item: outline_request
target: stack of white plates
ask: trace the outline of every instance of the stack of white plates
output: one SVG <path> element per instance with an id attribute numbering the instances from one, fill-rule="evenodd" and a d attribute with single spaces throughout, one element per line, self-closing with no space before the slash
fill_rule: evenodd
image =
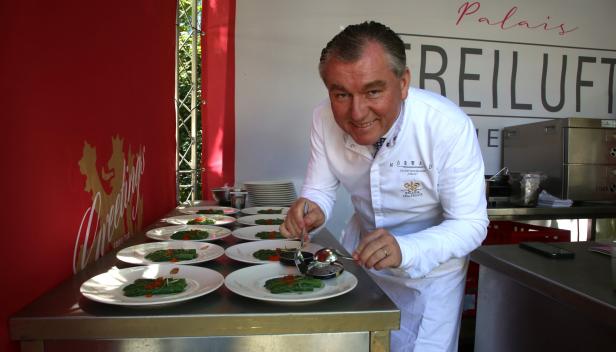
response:
<path id="1" fill-rule="evenodd" d="M 296 200 L 297 196 L 294 185 L 292 181 L 285 180 L 283 181 L 250 181 L 244 182 L 244 186 L 248 192 L 250 203 L 254 206 L 289 206 Z"/>

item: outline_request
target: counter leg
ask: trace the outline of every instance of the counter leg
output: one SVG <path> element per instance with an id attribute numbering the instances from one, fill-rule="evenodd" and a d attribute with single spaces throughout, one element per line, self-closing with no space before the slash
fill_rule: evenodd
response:
<path id="1" fill-rule="evenodd" d="M 597 220 L 596 218 L 592 218 L 589 222 L 589 232 L 588 230 L 589 235 L 587 238 L 588 241 L 594 241 L 596 238 L 596 232 Z"/>
<path id="2" fill-rule="evenodd" d="M 370 352 L 390 352 L 390 331 L 370 331 Z"/>

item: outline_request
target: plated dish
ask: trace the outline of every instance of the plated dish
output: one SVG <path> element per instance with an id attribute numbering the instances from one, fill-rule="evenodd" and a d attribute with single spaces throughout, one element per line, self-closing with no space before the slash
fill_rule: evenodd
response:
<path id="1" fill-rule="evenodd" d="M 285 219 L 286 215 L 278 214 L 261 214 L 257 215 L 251 215 L 238 218 L 237 220 L 240 224 L 249 225 L 280 225 Z"/>
<path id="2" fill-rule="evenodd" d="M 212 241 L 224 238 L 231 234 L 231 230 L 222 227 L 205 225 L 176 225 L 174 226 L 166 226 L 153 229 L 146 232 L 146 237 L 159 241 L 186 241 L 182 239 L 174 239 L 173 235 L 181 231 L 188 231 L 195 230 L 206 231 L 208 235 L 206 238 L 198 240 L 194 239 L 191 241 Z"/>
<path id="3" fill-rule="evenodd" d="M 80 291 L 87 299 L 107 304 L 127 306 L 147 306 L 169 304 L 193 299 L 209 293 L 219 288 L 224 282 L 223 275 L 213 270 L 196 266 L 167 264 L 155 264 L 146 266 L 141 266 L 119 269 L 115 267 L 86 281 L 81 286 Z M 129 297 L 124 294 L 124 288 L 139 279 L 155 279 L 161 277 L 180 279 L 186 280 L 186 288 L 180 293 L 145 296 Z"/>
<path id="4" fill-rule="evenodd" d="M 230 258 L 242 262 L 252 264 L 262 264 L 273 263 L 269 260 L 263 260 L 255 258 L 253 254 L 257 251 L 265 249 L 274 250 L 277 248 L 288 249 L 296 249 L 299 245 L 299 241 L 289 240 L 269 240 L 265 241 L 259 241 L 243 243 L 228 247 L 225 251 L 225 255 Z M 317 250 L 322 248 L 322 246 L 314 243 L 305 243 L 303 250 L 314 254 Z"/>
<path id="5" fill-rule="evenodd" d="M 342 295 L 349 292 L 355 288 L 357 284 L 357 278 L 352 274 L 346 271 L 339 276 L 333 279 L 323 280 L 324 287 L 308 292 L 302 292 L 282 293 L 274 294 L 265 288 L 265 282 L 270 279 L 290 275 L 300 275 L 298 270 L 294 267 L 282 265 L 278 263 L 273 263 L 246 267 L 235 271 L 226 276 L 224 283 L 229 290 L 239 295 L 257 300 L 277 302 L 306 302 L 322 300 Z"/>
<path id="6" fill-rule="evenodd" d="M 232 223 L 236 221 L 234 217 L 223 215 L 210 215 L 192 214 L 187 215 L 183 215 L 170 217 L 161 219 L 162 221 L 178 225 L 212 225 L 216 226 L 227 225 Z M 192 222 L 198 222 L 193 224 Z"/>
<path id="7" fill-rule="evenodd" d="M 196 259 L 180 260 L 174 264 L 194 264 L 209 261 L 220 257 L 225 251 L 222 247 L 211 243 L 202 243 L 190 241 L 166 241 L 164 242 L 157 242 L 145 243 L 125 248 L 119 251 L 115 256 L 121 261 L 132 264 L 145 265 L 159 263 L 145 257 L 149 254 L 162 250 L 194 250 L 196 253 Z"/>
<path id="8" fill-rule="evenodd" d="M 196 206 L 192 207 L 179 207 L 178 209 L 181 213 L 188 214 L 214 215 L 232 215 L 238 213 L 239 209 L 234 208 L 230 207 L 216 206 Z"/>
<path id="9" fill-rule="evenodd" d="M 250 215 L 269 214 L 280 214 L 284 215 L 288 213 L 289 207 L 273 206 L 270 207 L 264 206 L 260 207 L 251 207 L 242 209 L 241 212 L 244 214 Z"/>
<path id="10" fill-rule="evenodd" d="M 275 234 L 279 232 L 279 225 L 258 225 L 252 226 L 239 228 L 232 231 L 232 235 L 237 238 L 250 241 L 257 241 L 265 239 L 258 236 L 266 232 Z"/>

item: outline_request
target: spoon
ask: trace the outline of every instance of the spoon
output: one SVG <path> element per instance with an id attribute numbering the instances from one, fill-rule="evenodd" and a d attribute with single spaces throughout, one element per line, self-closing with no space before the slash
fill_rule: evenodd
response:
<path id="1" fill-rule="evenodd" d="M 325 265 L 330 264 L 335 262 L 339 259 L 355 260 L 351 257 L 342 254 L 336 250 L 331 248 L 323 248 L 316 251 L 313 258 L 314 261 Z"/>
<path id="2" fill-rule="evenodd" d="M 300 245 L 295 253 L 294 260 L 296 266 L 300 272 L 304 273 L 305 271 L 305 266 L 304 259 L 302 253 L 301 254 L 304 244 L 304 237 L 306 236 L 306 232 L 305 227 L 302 231 L 300 241 Z M 303 213 L 304 217 L 307 215 L 309 208 L 307 201 L 305 201 L 304 204 Z"/>

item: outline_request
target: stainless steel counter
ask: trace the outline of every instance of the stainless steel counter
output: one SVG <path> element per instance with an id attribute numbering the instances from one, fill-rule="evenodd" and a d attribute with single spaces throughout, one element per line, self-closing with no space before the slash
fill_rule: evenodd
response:
<path id="1" fill-rule="evenodd" d="M 596 238 L 597 226 L 597 219 L 604 218 L 616 218 L 616 203 L 610 202 L 601 203 L 599 202 L 587 202 L 574 205 L 571 207 L 555 208 L 533 207 L 519 207 L 508 205 L 501 205 L 487 208 L 488 216 L 491 221 L 512 221 L 541 220 L 564 219 L 590 219 L 589 226 L 587 230 L 586 235 L 589 240 L 593 240 Z"/>
<path id="2" fill-rule="evenodd" d="M 559 243 L 556 245 L 575 252 L 575 259 L 550 259 L 520 248 L 516 245 L 483 246 L 471 253 L 471 260 L 480 264 L 475 343 L 475 351 L 594 351 L 611 350 L 616 344 L 616 292 L 612 278 L 611 258 L 606 255 L 588 251 L 589 242 Z"/>
<path id="3" fill-rule="evenodd" d="M 502 220 L 532 220 L 555 219 L 585 219 L 612 218 L 616 217 L 616 203 L 582 203 L 582 204 L 564 208 L 523 207 L 518 207 L 506 205 L 495 207 L 488 207 L 488 219 L 497 221 Z"/>
<path id="4" fill-rule="evenodd" d="M 251 350 L 284 351 L 337 351 L 342 350 L 365 351 L 389 351 L 389 331 L 399 328 L 400 312 L 394 304 L 361 268 L 350 262 L 345 263 L 345 268 L 359 279 L 357 287 L 347 294 L 322 301 L 307 303 L 273 303 L 254 300 L 236 295 L 223 286 L 214 292 L 189 301 L 156 308 L 132 308 L 102 304 L 85 299 L 79 292 L 80 285 L 86 280 L 115 266 L 120 267 L 130 266 L 117 260 L 113 251 L 12 316 L 9 323 L 11 338 L 22 342 L 22 351 L 64 351 L 69 350 L 124 351 L 128 350 L 151 351 L 169 350 L 178 351 L 204 350 L 205 345 L 216 351 L 245 351 L 249 345 Z M 216 260 L 200 265 L 219 271 L 225 276 L 232 271 L 247 266 L 223 256 Z M 313 242 L 342 249 L 333 236 L 325 229 L 315 237 Z M 240 241 L 230 236 L 216 243 L 226 247 Z M 141 234 L 130 240 L 124 247 L 143 242 L 147 239 Z"/>

